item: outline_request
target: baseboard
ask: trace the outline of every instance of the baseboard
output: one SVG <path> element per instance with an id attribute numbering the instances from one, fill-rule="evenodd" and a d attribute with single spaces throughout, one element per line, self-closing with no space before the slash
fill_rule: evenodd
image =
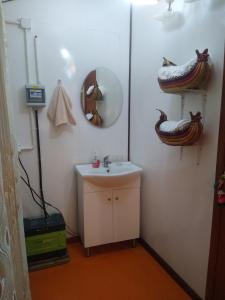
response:
<path id="1" fill-rule="evenodd" d="M 139 241 L 140 243 L 146 250 L 161 266 L 176 282 L 193 300 L 202 300 L 202 299 L 186 282 L 169 266 L 167 262 L 165 262 L 149 244 L 144 240 L 140 238 Z"/>

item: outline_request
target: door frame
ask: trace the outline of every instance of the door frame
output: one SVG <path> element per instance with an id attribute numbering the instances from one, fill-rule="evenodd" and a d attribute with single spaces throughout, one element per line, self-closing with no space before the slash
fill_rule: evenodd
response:
<path id="1" fill-rule="evenodd" d="M 219 207 L 216 201 L 217 196 L 215 191 L 214 194 L 214 202 L 212 223 L 211 236 L 210 248 L 208 268 L 208 272 L 206 288 L 206 300 L 212 300 L 214 296 L 216 281 L 217 259 L 218 255 L 220 239 L 221 229 L 222 212 L 225 207 Z M 225 52 L 224 54 L 224 61 L 223 76 L 222 95 L 221 104 L 220 119 L 219 132 L 217 153 L 216 174 L 216 182 L 223 173 L 225 169 L 225 144 L 224 140 L 225 134 Z"/>
<path id="2" fill-rule="evenodd" d="M 0 236 L 0 252 L 4 254 L 5 259 L 5 265 L 3 265 L 3 278 L 5 282 L 4 286 L 1 290 L 0 295 L 11 299 L 26 300 L 31 300 L 26 254 L 25 245 L 25 240 L 22 222 L 22 204 L 19 192 L 19 185 L 16 154 L 17 152 L 14 145 L 11 112 L 11 108 L 8 94 L 7 77 L 7 52 L 5 40 L 4 21 L 2 4 L 0 0 L 0 199 L 2 206 L 2 210 L 1 212 L 3 217 L 2 224 L 2 228 Z"/>

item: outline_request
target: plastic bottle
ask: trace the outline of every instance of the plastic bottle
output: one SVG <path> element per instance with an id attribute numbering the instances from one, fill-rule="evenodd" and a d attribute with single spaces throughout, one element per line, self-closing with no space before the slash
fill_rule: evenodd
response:
<path id="1" fill-rule="evenodd" d="M 99 160 L 97 155 L 95 152 L 94 157 L 92 161 L 92 167 L 95 168 L 99 168 L 100 164 L 100 160 Z"/>

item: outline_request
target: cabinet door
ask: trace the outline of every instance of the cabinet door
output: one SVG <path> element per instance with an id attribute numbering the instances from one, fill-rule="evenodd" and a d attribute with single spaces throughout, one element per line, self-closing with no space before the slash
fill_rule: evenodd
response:
<path id="1" fill-rule="evenodd" d="M 133 239 L 139 237 L 140 227 L 140 188 L 135 189 L 113 190 L 113 220 L 114 242 L 119 241 Z"/>
<path id="2" fill-rule="evenodd" d="M 113 242 L 112 214 L 112 191 L 105 191 L 103 192 L 86 193 L 84 196 L 84 247 L 89 247 Z"/>

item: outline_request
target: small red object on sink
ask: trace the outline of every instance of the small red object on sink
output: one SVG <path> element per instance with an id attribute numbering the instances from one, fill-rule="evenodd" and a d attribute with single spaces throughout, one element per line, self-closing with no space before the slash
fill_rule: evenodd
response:
<path id="1" fill-rule="evenodd" d="M 95 168 L 99 168 L 100 166 L 100 160 L 95 160 L 97 161 L 92 162 L 92 167 Z"/>

